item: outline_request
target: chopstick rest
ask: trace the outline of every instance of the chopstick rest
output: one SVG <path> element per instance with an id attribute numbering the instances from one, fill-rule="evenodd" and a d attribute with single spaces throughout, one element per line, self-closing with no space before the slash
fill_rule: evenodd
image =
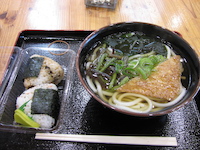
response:
<path id="1" fill-rule="evenodd" d="M 65 141 L 77 142 L 96 143 L 115 144 L 135 145 L 142 145 L 161 146 L 177 146 L 177 142 L 176 137 L 164 137 L 146 136 L 121 136 L 103 135 L 87 135 L 69 134 L 61 134 L 43 133 L 36 133 L 35 139 L 42 140 L 46 140 Z"/>

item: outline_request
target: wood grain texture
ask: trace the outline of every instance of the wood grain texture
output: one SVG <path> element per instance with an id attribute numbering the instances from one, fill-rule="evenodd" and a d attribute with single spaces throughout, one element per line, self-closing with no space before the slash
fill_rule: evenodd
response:
<path id="1" fill-rule="evenodd" d="M 151 23 L 167 28 L 167 29 L 181 33 L 183 37 L 195 50 L 200 57 L 200 0 L 119 0 L 115 10 L 92 7 L 86 7 L 83 0 L 19 0 L 15 1 L 11 0 L 0 0 L 1 3 L 0 8 L 0 46 L 14 46 L 20 32 L 27 29 L 54 30 L 95 30 L 107 25 L 114 23 L 128 21 L 137 21 Z M 5 71 L 9 56 L 11 52 L 4 50 L 0 50 L 0 79 L 1 79 Z"/>
<path id="2" fill-rule="evenodd" d="M 119 136 L 101 135 L 91 135 L 65 134 L 59 134 L 41 133 L 36 133 L 35 139 L 40 140 L 46 140 L 65 141 L 83 142 L 92 143 L 97 143 L 116 144 L 137 145 L 144 145 L 163 146 L 177 146 L 177 142 L 176 137 L 164 137 L 146 136 Z"/>

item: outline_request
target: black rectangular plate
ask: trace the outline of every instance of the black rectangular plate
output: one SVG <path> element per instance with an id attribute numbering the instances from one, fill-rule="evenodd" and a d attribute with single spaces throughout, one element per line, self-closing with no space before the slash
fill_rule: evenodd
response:
<path id="1" fill-rule="evenodd" d="M 84 143 L 64 142 L 56 141 L 46 141 L 34 140 L 34 135 L 28 134 L 24 134 L 1 132 L 0 137 L 1 148 L 20 149 L 26 148 L 27 149 L 64 149 L 83 150 L 87 149 L 92 150 L 92 149 L 111 150 L 138 149 L 136 150 L 155 149 L 167 150 L 170 149 L 200 149 L 200 121 L 198 108 L 195 100 L 192 101 L 184 107 L 174 112 L 164 116 L 151 118 L 140 118 L 129 116 L 115 112 L 103 106 L 90 96 L 81 84 L 75 72 L 75 74 L 71 89 L 72 93 L 68 101 L 67 111 L 63 112 L 66 119 L 61 129 L 56 133 L 75 134 L 89 134 L 112 135 L 127 135 L 150 136 L 169 136 L 177 138 L 178 146 L 174 147 L 141 146 L 125 145 L 114 145 L 106 144 Z M 69 43 L 71 49 L 73 49 L 76 53 L 81 43 L 92 31 L 23 31 L 19 36 L 16 45 L 22 48 L 35 47 L 47 47 L 52 42 L 56 40 L 63 40 Z M 55 43 L 51 47 L 64 48 L 67 46 L 62 43 Z M 199 102 L 199 94 L 195 99 Z"/>

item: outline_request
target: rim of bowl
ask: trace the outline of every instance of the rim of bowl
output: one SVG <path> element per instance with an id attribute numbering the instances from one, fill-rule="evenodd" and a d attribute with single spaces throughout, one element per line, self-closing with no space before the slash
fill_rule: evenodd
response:
<path id="1" fill-rule="evenodd" d="M 96 99 L 98 102 L 111 109 L 121 113 L 124 114 L 132 116 L 141 117 L 147 117 L 162 116 L 170 113 L 179 109 L 190 102 L 195 96 L 198 92 L 200 88 L 200 80 L 199 78 L 197 86 L 195 89 L 189 96 L 186 100 L 182 102 L 175 107 L 169 108 L 165 110 L 157 111 L 158 112 L 141 113 L 133 112 L 121 109 L 116 107 L 109 104 L 103 100 L 98 96 L 88 87 L 81 74 L 80 65 L 79 67 L 80 59 L 80 55 L 82 51 L 83 46 L 87 43 L 88 40 L 100 31 L 101 31 L 109 27 L 125 24 L 133 24 L 150 25 L 156 27 L 157 27 L 170 33 L 173 34 L 182 40 L 188 45 L 190 46 L 190 44 L 181 37 L 175 32 L 169 30 L 165 28 L 154 24 L 142 22 L 118 22 L 120 23 L 116 23 L 108 25 L 94 31 L 84 39 L 79 48 L 78 51 L 76 59 L 76 68 L 78 76 L 79 79 L 84 87 L 94 99 Z M 190 48 L 192 49 L 194 54 L 198 58 L 199 65 L 200 67 L 200 58 L 193 49 L 194 48 Z"/>

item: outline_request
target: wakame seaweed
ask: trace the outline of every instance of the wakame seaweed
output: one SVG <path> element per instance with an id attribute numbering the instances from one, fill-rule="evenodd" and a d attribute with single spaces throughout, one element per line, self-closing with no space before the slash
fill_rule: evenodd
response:
<path id="1" fill-rule="evenodd" d="M 127 55 L 125 56 L 130 56 L 138 54 L 143 54 L 148 53 L 155 50 L 156 54 L 160 54 L 164 56 L 166 56 L 166 50 L 159 38 L 158 39 L 152 38 L 149 37 L 139 32 L 119 32 L 121 33 L 117 33 L 106 36 L 102 42 L 103 43 L 105 43 L 109 46 L 114 49 L 115 53 L 122 56 Z"/>
<path id="2" fill-rule="evenodd" d="M 53 117 L 56 117 L 58 113 L 59 107 L 59 99 L 58 92 L 56 90 L 50 89 L 37 89 L 34 91 L 34 95 L 32 100 L 31 111 L 32 114 L 45 114 L 49 115 Z"/>
<path id="3" fill-rule="evenodd" d="M 44 58 L 42 57 L 32 57 L 34 58 L 29 58 L 29 59 L 24 72 L 24 78 L 33 77 L 38 77 L 38 76 L 40 72 L 40 70 L 43 64 Z"/>

